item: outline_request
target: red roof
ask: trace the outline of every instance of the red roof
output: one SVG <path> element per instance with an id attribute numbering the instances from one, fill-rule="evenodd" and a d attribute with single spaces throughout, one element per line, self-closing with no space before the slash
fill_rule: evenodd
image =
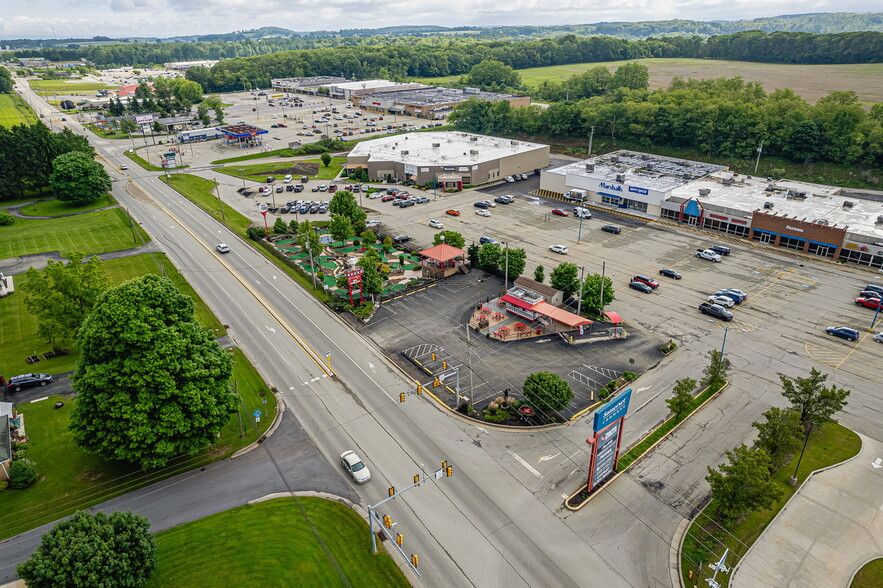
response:
<path id="1" fill-rule="evenodd" d="M 448 261 L 466 255 L 466 251 L 444 243 L 432 247 L 421 251 L 420 250 L 419 255 L 441 262 Z"/>
<path id="2" fill-rule="evenodd" d="M 534 305 L 510 295 L 506 294 L 500 299 L 505 302 L 506 302 L 523 309 L 528 310 L 533 310 Z"/>
<path id="3" fill-rule="evenodd" d="M 623 320 L 619 314 L 612 311 L 608 311 L 604 313 L 611 322 L 615 324 L 619 324 L 623 322 Z"/>
<path id="4" fill-rule="evenodd" d="M 572 328 L 582 325 L 592 324 L 593 321 L 584 318 L 578 315 L 544 302 L 539 302 L 533 308 L 533 310 L 558 322 L 566 325 Z"/>

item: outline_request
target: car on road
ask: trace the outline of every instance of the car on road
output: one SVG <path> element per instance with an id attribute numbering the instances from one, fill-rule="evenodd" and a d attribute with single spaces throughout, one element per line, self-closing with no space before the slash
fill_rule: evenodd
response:
<path id="1" fill-rule="evenodd" d="M 654 289 L 658 287 L 660 283 L 648 276 L 642 275 L 637 275 L 632 278 L 632 281 L 636 281 L 641 282 L 649 286 Z"/>
<path id="2" fill-rule="evenodd" d="M 497 245 L 501 244 L 498 241 L 491 237 L 485 236 L 481 236 L 479 240 L 480 244 L 492 244 Z"/>
<path id="3" fill-rule="evenodd" d="M 709 303 L 705 303 L 701 303 L 698 308 L 702 313 L 725 321 L 731 321 L 735 315 L 723 307 L 719 305 Z"/>
<path id="4" fill-rule="evenodd" d="M 123 170 L 128 170 L 128 168 L 127 164 L 124 163 L 120 165 L 120 169 Z"/>
<path id="5" fill-rule="evenodd" d="M 405 235 L 398 235 L 393 238 L 393 242 L 396 244 L 403 244 L 408 242 L 412 240 L 411 236 Z"/>
<path id="6" fill-rule="evenodd" d="M 52 376 L 48 374 L 42 373 L 35 374 L 33 373 L 29 373 L 10 377 L 7 385 L 10 390 L 19 391 L 26 388 L 40 386 L 44 386 L 52 382 Z"/>
<path id="7" fill-rule="evenodd" d="M 489 204 L 485 201 L 474 202 L 474 206 L 477 208 L 485 209 L 489 208 Z"/>
<path id="8" fill-rule="evenodd" d="M 486 217 L 490 217 L 492 215 L 491 214 L 488 210 L 484 209 L 480 209 L 482 210 L 477 210 L 475 213 L 480 216 Z"/>
<path id="9" fill-rule="evenodd" d="M 551 210 L 552 214 L 559 216 L 567 217 L 568 213 L 562 209 L 558 208 L 555 208 Z"/>
<path id="10" fill-rule="evenodd" d="M 670 268 L 664 268 L 659 270 L 659 274 L 663 276 L 672 278 L 678 280 L 682 278 L 681 274 L 675 270 Z"/>
<path id="11" fill-rule="evenodd" d="M 515 181 L 514 177 L 512 176 L 506 176 L 505 178 L 504 176 L 504 181 L 508 183 L 514 183 Z"/>
<path id="12" fill-rule="evenodd" d="M 723 295 L 719 296 L 713 295 L 708 297 L 707 301 L 712 304 L 716 304 L 725 308 L 732 308 L 736 302 L 731 298 Z"/>
<path id="13" fill-rule="evenodd" d="M 357 484 L 362 484 L 370 480 L 371 476 L 368 468 L 357 454 L 353 450 L 349 450 L 340 455 L 342 466 Z"/>
<path id="14" fill-rule="evenodd" d="M 653 292 L 653 288 L 646 284 L 638 281 L 633 280 L 629 282 L 629 287 L 631 288 L 648 294 Z"/>
<path id="15" fill-rule="evenodd" d="M 883 308 L 883 300 L 880 298 L 864 298 L 860 297 L 855 299 L 855 305 L 862 306 L 876 310 Z"/>
<path id="16" fill-rule="evenodd" d="M 830 335 L 852 341 L 859 339 L 859 334 L 858 330 L 852 328 L 841 326 L 831 326 L 826 328 L 826 333 Z"/>
<path id="17" fill-rule="evenodd" d="M 438 229 L 443 229 L 444 227 L 443 223 L 435 219 L 430 219 L 428 222 L 429 226 Z"/>
<path id="18" fill-rule="evenodd" d="M 568 253 L 568 249 L 566 246 L 562 245 L 553 245 L 549 247 L 549 251 L 560 254 L 566 254 Z"/>
<path id="19" fill-rule="evenodd" d="M 450 209 L 446 210 L 446 215 L 456 216 L 460 216 L 461 212 L 457 209 Z"/>
<path id="20" fill-rule="evenodd" d="M 720 255 L 726 256 L 730 254 L 731 250 L 727 247 L 719 245 L 716 245 L 708 248 L 711 250 Z"/>
<path id="21" fill-rule="evenodd" d="M 220 253 L 226 253 L 230 252 L 230 248 L 225 244 L 221 243 L 216 246 L 216 250 Z"/>
<path id="22" fill-rule="evenodd" d="M 602 231 L 614 234 L 619 234 L 621 233 L 621 229 L 619 226 L 615 225 L 605 225 L 601 227 Z"/>

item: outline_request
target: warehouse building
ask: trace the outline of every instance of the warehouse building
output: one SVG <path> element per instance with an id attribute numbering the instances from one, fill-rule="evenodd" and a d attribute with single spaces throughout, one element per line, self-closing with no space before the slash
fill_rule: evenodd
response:
<path id="1" fill-rule="evenodd" d="M 434 120 L 445 119 L 454 108 L 472 98 L 494 102 L 502 100 L 509 101 L 512 107 L 530 106 L 530 97 L 482 91 L 476 88 L 455 89 L 440 87 L 422 87 L 424 88 L 389 92 L 377 92 L 354 96 L 352 100 L 354 105 L 366 111 L 395 115 L 403 115 Z"/>
<path id="2" fill-rule="evenodd" d="M 441 189 L 461 189 L 465 186 L 482 184 L 518 173 L 537 173 L 549 164 L 549 146 L 539 144 L 460 132 L 439 132 L 435 133 L 412 133 L 390 136 L 361 142 L 354 147 L 347 158 L 347 168 L 351 170 L 359 167 L 366 169 L 371 179 L 385 180 L 389 178 L 410 181 L 420 185 L 430 185 L 436 182 Z"/>
<path id="3" fill-rule="evenodd" d="M 380 94 L 410 90 L 424 89 L 430 87 L 423 84 L 414 82 L 410 83 L 389 81 L 389 80 L 376 79 L 374 80 L 354 81 L 330 84 L 326 86 L 329 91 L 329 96 L 332 98 L 352 101 L 359 96 L 374 94 Z"/>
<path id="4" fill-rule="evenodd" d="M 310 77 L 299 77 L 272 79 L 270 84 L 275 91 L 281 91 L 285 93 L 297 93 L 313 95 L 317 94 L 320 87 L 346 82 L 346 78 L 334 76 L 314 76 Z"/>

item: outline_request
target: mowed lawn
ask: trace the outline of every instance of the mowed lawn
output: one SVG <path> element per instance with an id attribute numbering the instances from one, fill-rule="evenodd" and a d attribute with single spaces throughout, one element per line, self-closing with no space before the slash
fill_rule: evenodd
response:
<path id="1" fill-rule="evenodd" d="M 279 175 L 278 171 L 299 163 L 319 163 L 318 175 L 308 177 L 315 179 L 333 179 L 339 174 L 346 162 L 346 157 L 333 157 L 327 168 L 322 164 L 320 159 L 294 160 L 290 163 L 284 162 L 265 163 L 246 165 L 234 165 L 214 170 L 234 177 L 260 181 L 264 181 L 268 175 Z M 277 177 L 280 182 L 283 177 Z M 240 172 L 240 168 L 245 170 Z"/>
<path id="2" fill-rule="evenodd" d="M 40 355 L 52 349 L 52 345 L 37 334 L 37 320 L 27 311 L 24 293 L 20 291 L 13 295 L 0 299 L 0 373 L 7 376 L 34 371 L 53 374 L 59 374 L 73 371 L 80 352 L 75 346 L 67 343 L 63 346 L 72 352 L 66 356 L 57 357 L 30 365 L 25 362 L 25 358 L 36 353 Z M 151 273 L 161 276 L 165 256 L 157 252 L 104 261 L 104 266 L 113 284 L 117 285 L 135 277 Z M 180 291 L 193 299 L 196 306 L 195 315 L 199 323 L 223 336 L 226 332 L 223 326 L 171 263 L 166 260 L 164 264 L 165 275 L 170 278 Z M 24 276 L 16 276 L 16 283 L 20 284 Z"/>
<path id="3" fill-rule="evenodd" d="M 111 498 L 226 457 L 255 441 L 265 432 L 275 417 L 276 407 L 275 398 L 255 370 L 238 349 L 233 349 L 234 371 L 231 384 L 242 399 L 239 410 L 242 420 L 234 413 L 220 432 L 220 439 L 194 456 L 183 456 L 168 463 L 164 468 L 146 471 L 125 462 L 109 462 L 86 452 L 77 445 L 68 430 L 70 413 L 77 399 L 69 396 L 53 396 L 43 401 L 22 404 L 17 407 L 24 415 L 29 438 L 28 458 L 35 462 L 40 479 L 34 486 L 23 490 L 5 490 L 0 501 L 0 540 L 10 537 Z M 257 407 L 263 412 L 260 423 L 256 425 L 252 414 Z M 66 403 L 60 410 L 53 407 L 58 400 Z M 263 405 L 260 397 L 262 392 L 268 403 Z"/>
<path id="4" fill-rule="evenodd" d="M 344 505 L 322 498 L 298 498 L 305 512 L 300 511 L 294 498 L 282 498 L 232 509 L 158 533 L 158 567 L 146 587 L 211 586 L 215 588 L 247 586 L 289 586 L 327 588 L 338 586 L 379 587 L 406 587 L 410 585 L 392 560 L 382 549 L 376 555 L 372 553 L 368 525 L 361 517 Z M 331 554 L 327 555 L 315 534 L 319 535 Z M 338 566 L 346 582 L 338 575 Z"/>
<path id="5" fill-rule="evenodd" d="M 67 81 L 63 80 L 29 80 L 28 82 L 30 87 L 42 95 L 45 93 L 76 94 L 96 93 L 100 89 L 114 90 L 119 87 L 97 82 Z"/>
<path id="6" fill-rule="evenodd" d="M 33 111 L 19 95 L 6 95 L 4 94 L 0 96 L 0 126 L 10 128 L 16 125 L 23 124 L 31 124 L 37 121 L 37 117 Z"/>
<path id="7" fill-rule="evenodd" d="M 107 196 L 89 203 L 81 204 L 72 204 L 53 199 L 49 200 L 35 201 L 19 209 L 20 213 L 27 216 L 57 216 L 90 211 L 114 205 L 116 201 Z"/>
<path id="8" fill-rule="evenodd" d="M 0 227 L 0 259 L 35 253 L 76 250 L 91 253 L 101 253 L 125 249 L 147 243 L 150 237 L 135 223 L 134 234 L 126 213 L 119 208 L 80 215 L 74 218 L 68 217 L 49 219 L 16 219 L 13 225 Z"/>

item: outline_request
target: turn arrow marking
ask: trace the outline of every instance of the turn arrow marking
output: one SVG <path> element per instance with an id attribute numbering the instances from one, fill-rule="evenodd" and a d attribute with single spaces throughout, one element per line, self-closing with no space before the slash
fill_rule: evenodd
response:
<path id="1" fill-rule="evenodd" d="M 878 457 L 875 461 L 871 463 L 871 464 L 875 470 L 876 469 L 883 467 L 883 461 L 882 459 Z"/>

